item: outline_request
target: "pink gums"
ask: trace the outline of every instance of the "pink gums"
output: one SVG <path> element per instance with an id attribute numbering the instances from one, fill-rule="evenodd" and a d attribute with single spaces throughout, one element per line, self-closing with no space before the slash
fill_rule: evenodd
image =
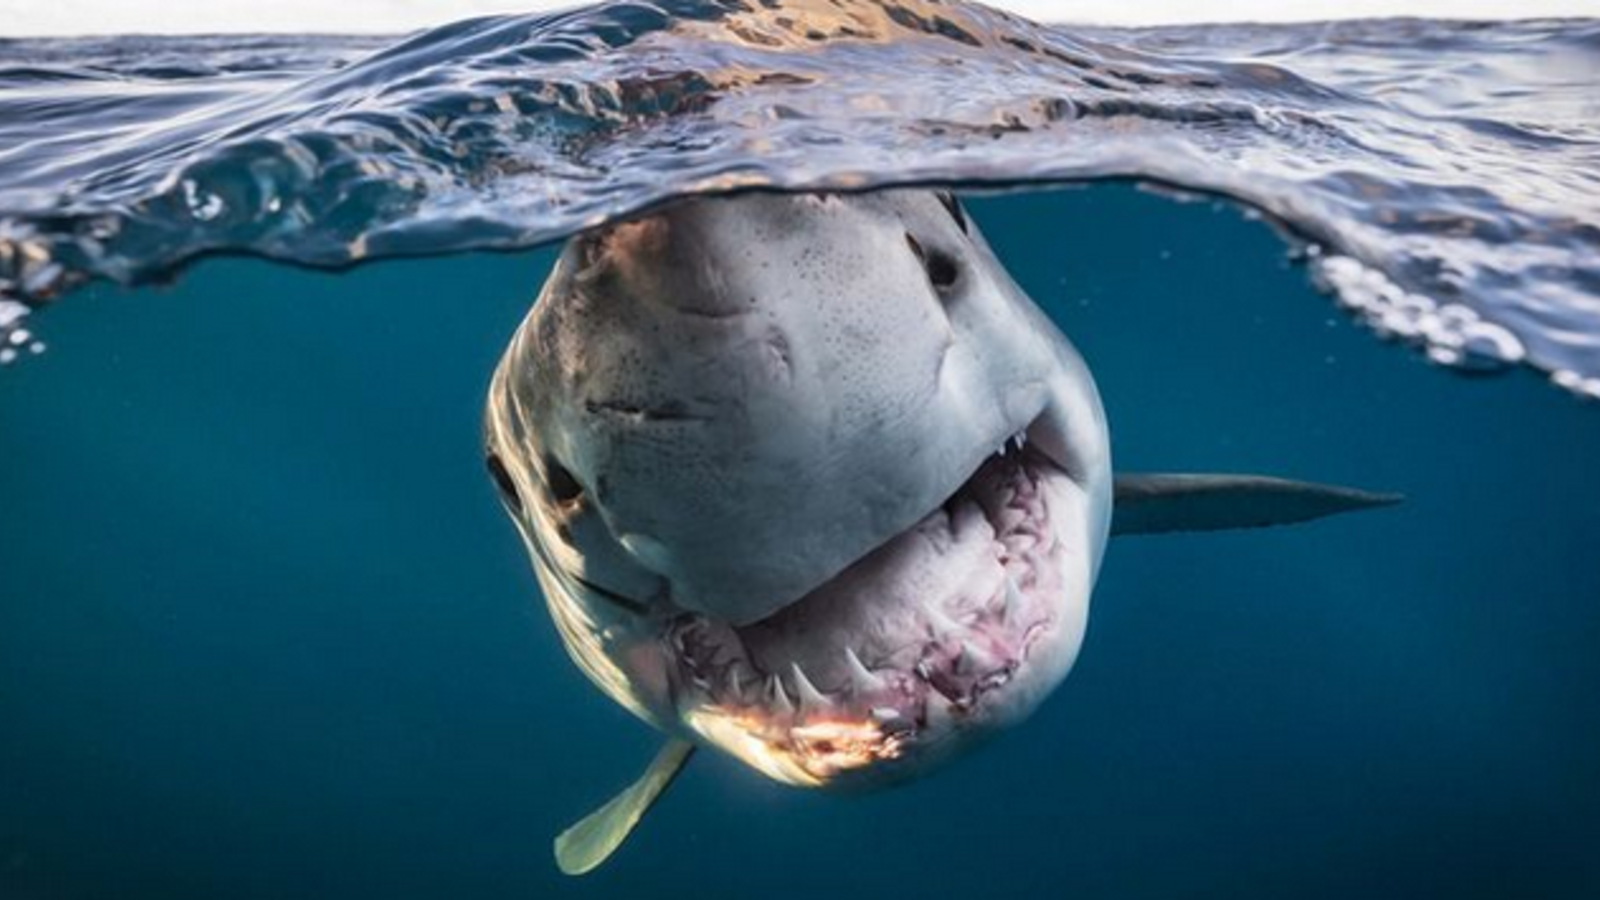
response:
<path id="1" fill-rule="evenodd" d="M 1017 440 L 989 459 L 944 505 L 806 596 L 768 619 L 738 629 L 699 615 L 684 615 L 669 632 L 666 644 L 676 663 L 678 707 L 692 723 L 697 714 L 718 717 L 720 732 L 711 739 L 724 744 L 731 733 L 793 763 L 796 771 L 821 783 L 844 771 L 900 758 L 923 744 L 942 743 L 955 731 L 1016 713 L 994 701 L 1024 672 L 1034 646 L 1053 637 L 1066 585 L 1067 548 L 1052 525 L 1052 494 L 1068 485 L 1066 476 L 1041 453 Z"/>

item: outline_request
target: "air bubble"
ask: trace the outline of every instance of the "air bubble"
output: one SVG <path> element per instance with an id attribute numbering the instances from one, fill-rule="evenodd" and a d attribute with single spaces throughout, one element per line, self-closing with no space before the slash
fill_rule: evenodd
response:
<path id="1" fill-rule="evenodd" d="M 0 299 L 0 329 L 4 329 L 20 321 L 28 315 L 30 310 L 28 306 L 17 301 Z"/>
<path id="2" fill-rule="evenodd" d="M 0 299 L 0 365 L 8 365 L 17 361 L 24 351 L 36 355 L 41 354 L 47 346 L 24 324 L 31 312 L 29 307 L 17 301 Z"/>
<path id="3" fill-rule="evenodd" d="M 1564 369 L 1555 371 L 1551 376 L 1551 381 L 1559 387 L 1589 399 L 1600 400 L 1600 377 L 1592 378 L 1586 378 L 1576 371 Z"/>
<path id="4" fill-rule="evenodd" d="M 1494 323 L 1479 321 L 1464 326 L 1461 331 L 1462 341 L 1463 364 L 1475 368 L 1481 365 L 1499 367 L 1521 362 L 1526 356 L 1525 347 L 1510 331 Z"/>
<path id="5" fill-rule="evenodd" d="M 193 179 L 185 179 L 181 185 L 185 204 L 191 216 L 199 221 L 208 222 L 218 218 L 225 210 L 225 203 L 219 195 L 201 186 Z"/>
<path id="6" fill-rule="evenodd" d="M 1483 319 L 1475 309 L 1455 303 L 1441 305 L 1432 298 L 1404 290 L 1380 272 L 1348 256 L 1328 256 L 1316 261 L 1316 275 L 1325 286 L 1334 291 L 1340 305 L 1350 310 L 1381 335 L 1420 345 L 1426 357 L 1434 363 L 1475 372 L 1497 372 L 1526 359 L 1526 348 L 1510 330 Z"/>

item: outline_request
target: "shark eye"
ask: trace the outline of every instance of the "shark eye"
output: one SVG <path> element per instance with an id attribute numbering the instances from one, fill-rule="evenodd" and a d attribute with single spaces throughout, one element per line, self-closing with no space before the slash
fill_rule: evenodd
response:
<path id="1" fill-rule="evenodd" d="M 571 471 L 552 457 L 545 457 L 545 471 L 548 488 L 556 504 L 565 505 L 578 500 L 583 493 L 583 488 Z"/>
<path id="2" fill-rule="evenodd" d="M 959 276 L 959 267 L 954 257 L 944 251 L 935 248 L 931 250 L 927 249 L 907 231 L 906 239 L 913 253 L 922 264 L 932 286 L 941 293 L 949 290 L 954 286 Z"/>
<path id="3" fill-rule="evenodd" d="M 507 504 L 512 507 L 514 511 L 520 513 L 523 507 L 514 482 L 504 464 L 497 454 L 490 452 L 486 457 L 486 467 L 497 488 Z"/>
<path id="4" fill-rule="evenodd" d="M 962 205 L 952 192 L 939 192 L 937 196 L 939 200 L 945 207 L 952 217 L 964 235 L 969 233 L 969 224 Z"/>

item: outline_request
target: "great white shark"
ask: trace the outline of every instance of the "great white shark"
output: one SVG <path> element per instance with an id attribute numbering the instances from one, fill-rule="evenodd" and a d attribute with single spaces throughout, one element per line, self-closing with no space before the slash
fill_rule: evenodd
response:
<path id="1" fill-rule="evenodd" d="M 641 779 L 556 839 L 557 863 L 570 874 L 593 869 L 619 845 L 700 744 L 717 747 L 779 782 L 852 792 L 916 778 L 1029 716 L 1064 678 L 1078 654 L 1103 551 L 1110 535 L 1277 525 L 1394 502 L 1395 496 L 1252 475 L 1113 475 L 1107 423 L 1092 376 L 1073 345 L 1008 275 L 956 198 L 946 191 L 905 190 L 857 194 L 752 194 L 690 200 L 572 238 L 491 379 L 485 425 L 487 466 L 530 552 L 549 610 L 573 661 L 611 698 L 669 737 Z"/>

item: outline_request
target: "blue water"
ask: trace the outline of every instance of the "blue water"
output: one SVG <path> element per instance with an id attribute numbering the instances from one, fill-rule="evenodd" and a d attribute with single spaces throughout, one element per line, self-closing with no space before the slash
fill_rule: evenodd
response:
<path id="1" fill-rule="evenodd" d="M 1594 545 L 1600 536 L 1600 414 L 1527 371 L 1473 380 L 1377 340 L 1318 295 L 1272 230 L 1219 203 L 1182 204 L 1124 185 L 975 199 L 969 208 L 1020 281 L 1077 342 L 1098 377 L 1123 468 L 1257 470 L 1407 492 L 1403 507 L 1266 532 L 1120 539 L 1109 549 L 1079 668 L 1030 722 L 935 777 L 883 794 L 847 799 L 782 788 L 730 761 L 702 753 L 615 860 L 582 881 L 555 872 L 549 838 L 637 774 L 659 739 L 593 690 L 563 656 L 518 541 L 482 469 L 478 418 L 488 373 L 554 257 L 547 251 L 395 261 L 332 275 L 246 259 L 210 259 L 158 290 L 98 286 L 48 312 L 55 347 L 0 377 L 0 553 L 0 898 L 330 898 L 1285 897 L 1593 897 L 1600 889 L 1600 652 Z"/>

